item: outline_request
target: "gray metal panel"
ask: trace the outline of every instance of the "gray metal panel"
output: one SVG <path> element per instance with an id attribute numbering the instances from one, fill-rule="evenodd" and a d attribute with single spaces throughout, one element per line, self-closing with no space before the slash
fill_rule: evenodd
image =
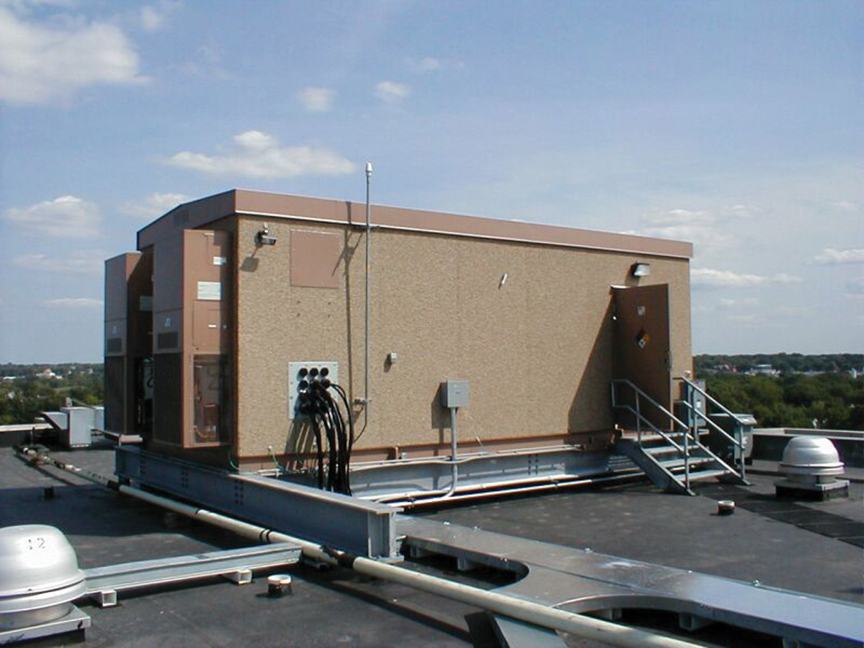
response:
<path id="1" fill-rule="evenodd" d="M 557 633 L 548 629 L 524 623 L 492 614 L 492 622 L 497 637 L 502 648 L 566 648 L 567 645 Z"/>
<path id="2" fill-rule="evenodd" d="M 527 576 L 499 591 L 579 613 L 628 608 L 656 609 L 689 614 L 699 618 L 721 622 L 819 646 L 860 647 L 864 639 L 864 606 L 648 563 L 449 524 L 421 518 L 400 515 L 395 519 L 400 532 L 406 534 L 405 545 L 441 554 L 459 557 Z"/>
<path id="3" fill-rule="evenodd" d="M 88 596 L 110 592 L 117 592 L 151 586 L 179 583 L 246 570 L 264 569 L 295 563 L 300 559 L 300 546 L 286 543 L 211 552 L 201 554 L 127 563 L 85 570 Z"/>
<path id="4" fill-rule="evenodd" d="M 402 509 L 368 502 L 352 497 L 274 479 L 218 470 L 127 447 L 117 447 L 116 452 L 116 475 L 173 494 L 283 532 L 357 555 L 394 560 L 399 559 L 399 548 L 392 517 Z"/>

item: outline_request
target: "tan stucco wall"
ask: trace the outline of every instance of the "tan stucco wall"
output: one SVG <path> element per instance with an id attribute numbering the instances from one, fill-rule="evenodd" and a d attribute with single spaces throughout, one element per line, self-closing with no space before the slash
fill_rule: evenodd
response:
<path id="1" fill-rule="evenodd" d="M 672 313 L 674 374 L 691 369 L 689 281 L 688 260 L 380 229 L 372 234 L 372 291 L 371 404 L 368 421 L 359 416 L 358 431 L 367 425 L 357 449 L 447 442 L 449 435 L 448 417 L 438 404 L 438 386 L 445 379 L 470 380 L 470 405 L 460 412 L 460 439 L 512 438 L 610 430 L 613 425 L 608 396 L 612 362 L 610 284 L 633 284 L 627 273 L 635 260 L 651 261 L 651 275 L 638 284 L 669 283 Z M 335 225 L 269 220 L 270 232 L 278 238 L 277 246 L 255 249 L 254 238 L 264 219 L 243 216 L 237 226 L 237 339 L 238 457 L 248 457 L 291 451 L 297 437 L 288 414 L 288 362 L 310 360 L 339 361 L 340 381 L 354 398 L 363 396 L 364 306 L 364 237 L 362 230 Z M 289 252 L 293 230 L 339 233 L 346 247 L 339 264 L 340 288 L 291 287 Z M 385 360 L 390 351 L 398 353 L 398 363 L 386 369 Z"/>

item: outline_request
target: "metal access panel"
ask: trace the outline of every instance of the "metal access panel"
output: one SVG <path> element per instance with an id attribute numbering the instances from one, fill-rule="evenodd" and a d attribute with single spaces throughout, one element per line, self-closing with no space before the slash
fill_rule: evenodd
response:
<path id="1" fill-rule="evenodd" d="M 302 361 L 298 362 L 290 362 L 288 371 L 289 375 L 289 419 L 306 418 L 297 411 L 299 395 L 307 390 L 312 381 L 326 378 L 332 383 L 339 383 L 338 363 L 333 361 Z"/>
<path id="2" fill-rule="evenodd" d="M 233 423 L 231 352 L 232 294 L 231 234 L 224 230 L 178 230 L 154 245 L 153 346 L 155 359 L 152 370 L 154 402 L 152 439 L 161 451 L 173 452 L 175 448 L 219 447 L 230 442 Z"/>
<path id="3" fill-rule="evenodd" d="M 669 411 L 672 412 L 672 399 L 670 302 L 668 284 L 614 289 L 614 308 L 615 316 L 613 357 L 614 377 L 629 380 L 639 387 L 650 397 Z M 655 408 L 646 405 L 641 411 L 649 420 L 662 429 L 668 428 L 668 419 Z"/>

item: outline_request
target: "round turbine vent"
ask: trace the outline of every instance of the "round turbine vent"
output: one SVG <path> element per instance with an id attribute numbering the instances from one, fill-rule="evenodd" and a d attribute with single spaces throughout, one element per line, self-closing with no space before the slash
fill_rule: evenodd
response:
<path id="1" fill-rule="evenodd" d="M 844 463 L 840 462 L 838 453 L 832 442 L 828 439 L 823 437 L 808 437 L 800 436 L 792 439 L 787 445 L 784 451 L 780 469 L 787 477 L 789 481 L 809 484 L 834 482 L 836 476 L 843 474 Z"/>
<path id="2" fill-rule="evenodd" d="M 0 529 L 0 630 L 8 630 L 56 620 L 63 617 L 72 609 L 71 602 L 83 595 L 86 590 L 85 573 L 79 569 L 76 554 L 63 533 L 53 527 L 45 525 L 20 525 Z"/>

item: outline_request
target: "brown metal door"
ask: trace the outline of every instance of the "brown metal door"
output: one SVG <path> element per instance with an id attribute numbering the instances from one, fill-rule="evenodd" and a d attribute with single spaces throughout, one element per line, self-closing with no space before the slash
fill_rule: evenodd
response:
<path id="1" fill-rule="evenodd" d="M 616 378 L 623 378 L 631 381 L 655 401 L 672 412 L 672 393 L 669 292 L 667 284 L 647 286 L 615 289 L 615 337 L 613 366 Z M 640 410 L 645 417 L 664 430 L 670 428 L 669 419 L 655 407 L 648 404 L 642 399 Z M 617 392 L 632 405 L 632 390 L 622 386 Z M 626 425 L 633 424 L 631 419 Z"/>

